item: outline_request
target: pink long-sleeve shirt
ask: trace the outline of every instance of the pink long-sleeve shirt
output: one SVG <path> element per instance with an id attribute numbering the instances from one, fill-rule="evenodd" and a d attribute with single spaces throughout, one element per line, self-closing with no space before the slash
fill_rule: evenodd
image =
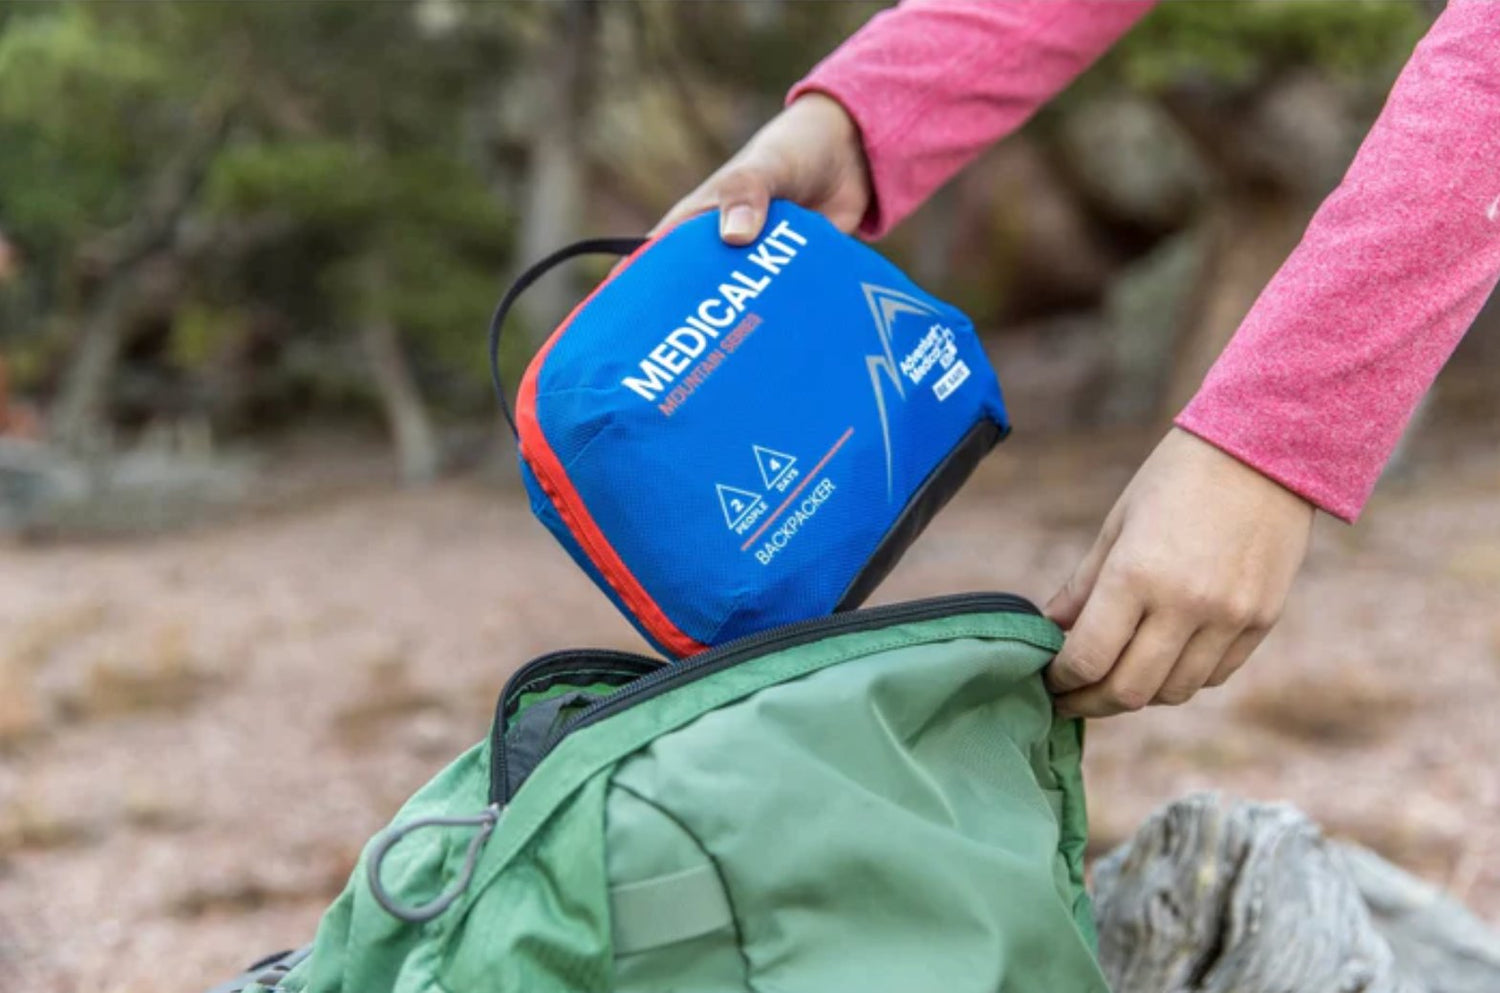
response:
<path id="1" fill-rule="evenodd" d="M 1177 423 L 1342 519 L 1356 518 L 1418 403 L 1500 278 L 1500 0 L 1452 0 L 1411 57 L 1344 179 L 1317 211 L 1300 244 L 1273 278 Z M 1154 0 L 913 0 L 878 15 L 794 88 L 790 97 L 817 90 L 838 99 L 860 126 L 875 198 L 860 231 L 871 238 L 885 233 L 988 145 L 1015 130 L 1042 104 L 1059 92 L 1150 9 Z"/>

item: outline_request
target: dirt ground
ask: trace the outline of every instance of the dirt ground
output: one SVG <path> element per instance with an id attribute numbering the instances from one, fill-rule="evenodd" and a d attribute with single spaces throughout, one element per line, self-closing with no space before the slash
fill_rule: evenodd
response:
<path id="1" fill-rule="evenodd" d="M 203 531 L 145 541 L 0 548 L 0 974 L 5 988 L 58 992 L 199 991 L 263 952 L 306 941 L 364 842 L 412 790 L 486 730 L 494 695 L 510 669 L 544 650 L 577 645 L 640 647 L 637 638 L 532 519 L 512 487 L 458 480 L 418 494 L 365 490 Z M 1424 444 L 1424 461 L 1390 482 L 1357 529 L 1320 520 L 1314 549 L 1283 624 L 1238 679 L 1176 711 L 1157 710 L 1093 725 L 1087 762 L 1096 848 L 1120 841 L 1160 802 L 1202 788 L 1299 804 L 1335 833 L 1358 839 L 1449 889 L 1500 926 L 1500 610 L 1500 451 L 1471 441 Z M 1099 438 L 1005 446 L 919 543 L 880 593 L 882 602 L 964 589 L 1006 589 L 1044 600 L 1082 552 L 1129 469 L 1140 439 Z"/>

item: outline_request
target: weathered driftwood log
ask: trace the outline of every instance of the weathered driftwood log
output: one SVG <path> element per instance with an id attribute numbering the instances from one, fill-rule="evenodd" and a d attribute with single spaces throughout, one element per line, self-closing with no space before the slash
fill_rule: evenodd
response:
<path id="1" fill-rule="evenodd" d="M 1289 806 L 1229 802 L 1202 794 L 1177 801 L 1155 814 L 1132 839 L 1100 862 L 1093 872 L 1102 965 L 1117 993 L 1500 993 L 1500 939 L 1459 905 L 1364 849 L 1328 841 L 1304 815 Z"/>
<path id="2" fill-rule="evenodd" d="M 1368 850 L 1352 845 L 1337 845 L 1347 868 L 1368 908 L 1375 925 L 1393 950 L 1399 971 L 1413 986 L 1431 993 L 1500 993 L 1500 937 L 1442 891 L 1394 866 Z"/>

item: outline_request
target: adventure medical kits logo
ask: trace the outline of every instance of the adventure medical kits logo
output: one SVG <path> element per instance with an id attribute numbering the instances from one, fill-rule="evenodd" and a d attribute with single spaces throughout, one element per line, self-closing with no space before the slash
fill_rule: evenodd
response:
<path id="1" fill-rule="evenodd" d="M 893 494 L 893 474 L 894 464 L 887 409 L 882 377 L 888 381 L 902 400 L 906 398 L 906 381 L 918 386 L 935 367 L 945 370 L 933 385 L 933 393 L 939 402 L 947 399 L 969 376 L 969 368 L 957 355 L 956 335 L 950 327 L 934 321 L 918 344 L 898 362 L 895 357 L 892 334 L 895 319 L 902 314 L 912 314 L 922 317 L 937 317 L 940 313 L 927 303 L 903 292 L 863 282 L 862 288 L 877 330 L 882 349 L 881 354 L 867 356 L 866 361 L 882 430 L 886 462 L 888 500 Z"/>

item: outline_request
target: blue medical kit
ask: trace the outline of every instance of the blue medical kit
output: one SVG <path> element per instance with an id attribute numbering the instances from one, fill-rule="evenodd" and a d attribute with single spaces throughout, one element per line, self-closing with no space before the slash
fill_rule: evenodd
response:
<path id="1" fill-rule="evenodd" d="M 522 477 L 537 516 L 649 641 L 672 657 L 684 657 L 732 639 L 860 605 L 1009 427 L 999 384 L 971 323 L 961 312 L 926 293 L 883 257 L 813 212 L 776 200 L 760 237 L 748 247 L 727 246 L 718 236 L 717 213 L 698 215 L 651 239 L 598 239 L 563 248 L 524 273 L 502 300 L 490 328 L 490 360 L 504 412 L 518 438 Z M 512 417 L 497 370 L 500 329 L 515 298 L 545 271 L 572 257 L 593 253 L 627 255 L 552 334 L 525 370 Z"/>

